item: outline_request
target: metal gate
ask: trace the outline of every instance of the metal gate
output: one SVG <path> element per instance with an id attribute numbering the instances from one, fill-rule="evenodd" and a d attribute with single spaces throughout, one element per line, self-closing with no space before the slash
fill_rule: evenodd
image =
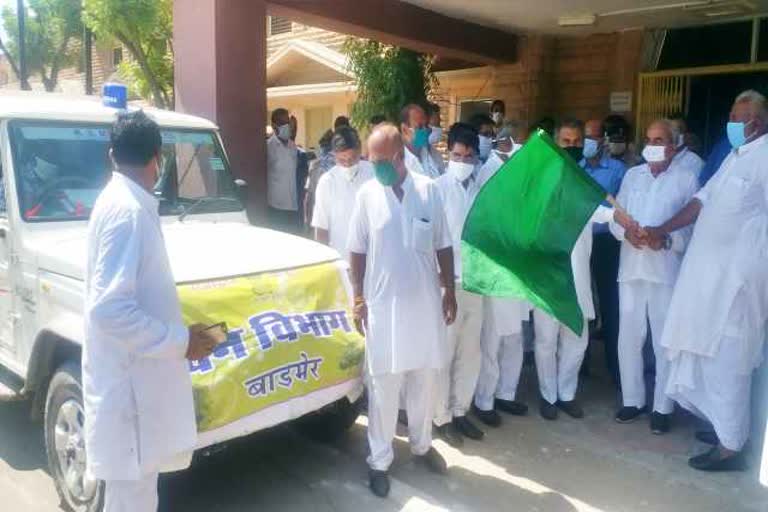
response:
<path id="1" fill-rule="evenodd" d="M 691 76 L 698 76 L 768 71 L 768 63 L 750 63 L 752 64 L 729 65 L 679 69 L 667 71 L 644 73 L 639 74 L 637 113 L 636 118 L 636 139 L 638 143 L 642 140 L 648 125 L 655 119 L 667 117 L 676 114 L 687 114 L 687 102 L 689 98 Z"/>

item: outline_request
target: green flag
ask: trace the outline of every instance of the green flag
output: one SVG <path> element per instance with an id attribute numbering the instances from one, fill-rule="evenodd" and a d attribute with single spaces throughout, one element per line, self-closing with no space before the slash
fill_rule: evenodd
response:
<path id="1" fill-rule="evenodd" d="M 480 191 L 468 215 L 462 236 L 462 251 L 463 287 L 469 291 L 489 296 L 518 297 L 549 313 L 576 333 L 583 332 L 583 317 L 576 295 L 570 256 L 577 239 L 595 210 L 606 197 L 606 192 L 544 132 L 539 129 L 523 147 L 508 160 Z"/>

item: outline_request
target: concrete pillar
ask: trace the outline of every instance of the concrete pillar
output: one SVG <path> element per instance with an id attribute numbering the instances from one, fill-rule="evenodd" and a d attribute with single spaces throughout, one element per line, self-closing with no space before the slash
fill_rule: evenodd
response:
<path id="1" fill-rule="evenodd" d="M 266 159 L 265 128 L 267 124 L 266 88 L 266 4 L 264 0 L 175 0 L 174 5 L 174 34 L 176 110 L 210 118 L 219 125 L 235 176 L 248 181 L 248 209 L 251 220 L 263 220 L 266 209 Z"/>

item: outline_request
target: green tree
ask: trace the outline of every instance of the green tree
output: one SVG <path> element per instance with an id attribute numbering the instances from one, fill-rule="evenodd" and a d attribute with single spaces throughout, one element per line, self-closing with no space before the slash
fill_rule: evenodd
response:
<path id="1" fill-rule="evenodd" d="M 366 126 L 372 115 L 383 114 L 389 121 L 396 122 L 401 108 L 409 103 L 425 104 L 437 84 L 437 80 L 431 68 L 432 57 L 409 50 L 370 40 L 348 38 L 345 42 L 342 50 L 348 58 L 348 67 L 354 78 L 357 88 L 357 100 L 353 105 L 351 115 L 353 124 L 361 128 Z"/>
<path id="2" fill-rule="evenodd" d="M 173 108 L 173 59 L 172 36 L 172 0 L 83 0 L 83 18 L 86 24 L 98 38 L 106 40 L 116 40 L 128 50 L 132 59 L 122 62 L 119 71 L 142 97 L 151 98 L 156 106 L 163 108 Z"/>
<path id="3" fill-rule="evenodd" d="M 39 74 L 46 91 L 54 91 L 58 83 L 58 76 L 61 69 L 76 64 L 80 54 L 80 45 L 74 44 L 82 39 L 83 27 L 81 19 L 81 0 L 28 0 L 26 14 L 26 53 L 28 75 Z M 2 10 L 3 25 L 8 38 L 7 43 L 0 40 L 0 51 L 5 53 L 12 69 L 22 82 L 18 65 L 19 53 L 19 43 L 18 18 L 15 10 L 7 7 Z"/>

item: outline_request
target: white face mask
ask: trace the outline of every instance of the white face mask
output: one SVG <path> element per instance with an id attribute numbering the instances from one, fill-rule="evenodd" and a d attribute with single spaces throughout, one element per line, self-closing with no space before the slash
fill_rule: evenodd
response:
<path id="1" fill-rule="evenodd" d="M 588 159 L 597 156 L 599 149 L 599 143 L 597 140 L 589 138 L 585 138 L 584 141 L 583 156 Z"/>
<path id="2" fill-rule="evenodd" d="M 348 167 L 339 164 L 339 166 L 344 172 L 345 177 L 349 180 L 352 181 L 356 175 L 359 168 L 359 163 L 357 163 L 353 165 Z"/>
<path id="3" fill-rule="evenodd" d="M 649 163 L 657 163 L 662 162 L 666 160 L 666 146 L 660 145 L 646 145 L 642 152 L 643 158 Z"/>
<path id="4" fill-rule="evenodd" d="M 277 132 L 277 136 L 284 141 L 286 141 L 290 139 L 291 133 L 291 128 L 290 124 L 284 124 L 280 126 L 279 125 Z"/>
<path id="5" fill-rule="evenodd" d="M 471 176 L 475 169 L 475 165 L 471 163 L 462 162 L 458 162 L 451 160 L 448 164 L 448 172 L 455 177 L 458 181 L 463 182 Z"/>
<path id="6" fill-rule="evenodd" d="M 439 143 L 442 137 L 442 127 L 431 127 L 431 131 L 428 140 L 430 145 L 435 145 Z"/>

